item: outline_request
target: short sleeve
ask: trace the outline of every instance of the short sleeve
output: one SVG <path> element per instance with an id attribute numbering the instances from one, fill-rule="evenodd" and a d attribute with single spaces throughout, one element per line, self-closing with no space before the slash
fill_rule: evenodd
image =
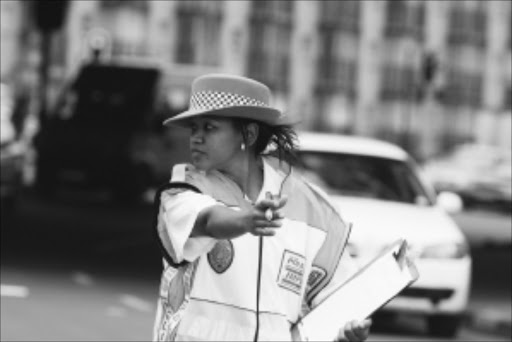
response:
<path id="1" fill-rule="evenodd" d="M 179 192 L 166 191 L 161 194 L 161 199 L 158 220 L 158 231 L 164 247 L 176 263 L 184 261 L 193 261 L 213 248 L 216 240 L 210 237 L 190 237 L 193 228 L 198 215 L 205 208 L 215 205 L 222 205 L 210 196 L 192 191 L 186 190 Z"/>

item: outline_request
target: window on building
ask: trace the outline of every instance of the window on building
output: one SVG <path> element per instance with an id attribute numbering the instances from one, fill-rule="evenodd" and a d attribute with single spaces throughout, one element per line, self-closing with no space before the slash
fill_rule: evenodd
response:
<path id="1" fill-rule="evenodd" d="M 318 61 L 318 71 L 316 91 L 321 94 L 343 94 L 353 100 L 357 95 L 357 69 L 358 67 L 356 61 L 350 60 L 337 59 L 327 55 L 319 57 Z M 326 49 L 328 48 L 329 43 L 325 41 Z"/>
<path id="2" fill-rule="evenodd" d="M 508 48 L 511 49 L 512 47 L 512 7 L 511 10 L 509 12 L 509 18 L 508 22 L 509 26 L 507 33 L 508 37 Z"/>
<path id="3" fill-rule="evenodd" d="M 386 4 L 386 19 L 384 31 L 386 38 L 393 38 L 410 37 L 416 40 L 422 41 L 424 37 L 425 15 L 425 6 L 424 2 L 414 2 L 403 0 L 388 0 Z"/>
<path id="4" fill-rule="evenodd" d="M 335 29 L 348 32 L 359 33 L 360 31 L 360 10 L 361 2 L 356 0 L 335 1 L 331 0 L 323 1 L 319 2 L 320 10 L 320 29 L 337 28 Z"/>
<path id="5" fill-rule="evenodd" d="M 357 45 L 360 21 L 360 1 L 320 1 L 319 41 L 320 43 L 317 65 L 317 92 L 324 95 L 331 94 L 343 94 L 352 99 L 356 97 L 357 81 L 357 64 L 355 58 L 349 53 L 343 52 L 348 48 L 354 48 L 347 45 L 350 44 Z"/>
<path id="6" fill-rule="evenodd" d="M 448 44 L 453 46 L 468 45 L 479 47 L 484 47 L 487 25 L 487 14 L 483 3 L 478 3 L 475 7 L 470 8 L 462 6 L 457 2 L 455 2 L 450 9 L 449 25 L 447 38 L 448 40 Z"/>
<path id="7" fill-rule="evenodd" d="M 292 18 L 294 5 L 293 1 L 281 1 L 255 0 L 252 3 L 250 19 L 250 41 L 248 55 L 248 75 L 266 84 L 274 90 L 286 92 L 288 88 L 289 77 L 290 57 L 292 26 Z"/>
<path id="8" fill-rule="evenodd" d="M 483 78 L 481 74 L 474 73 L 470 73 L 455 69 L 452 69 L 447 71 L 447 83 L 444 89 L 444 95 L 442 98 L 445 105 L 457 107 L 458 106 L 466 106 L 474 108 L 478 108 L 481 107 L 482 101 L 482 92 Z"/>
<path id="9" fill-rule="evenodd" d="M 505 110 L 509 110 L 509 112 L 512 108 L 512 88 L 510 84 L 508 86 L 504 87 L 504 95 L 503 106 Z"/>
<path id="10" fill-rule="evenodd" d="M 417 94 L 417 72 L 413 67 L 407 66 L 387 65 L 383 67 L 382 74 L 382 85 L 380 88 L 380 96 L 383 101 L 390 101 L 394 100 L 407 101 L 415 101 Z"/>
<path id="11" fill-rule="evenodd" d="M 115 10 L 123 8 L 130 8 L 138 11 L 145 12 L 148 10 L 147 5 L 148 7 L 147 1 L 141 0 L 105 0 L 101 1 L 101 9 L 108 10 Z"/>
<path id="12" fill-rule="evenodd" d="M 114 58 L 124 56 L 135 56 L 139 57 L 148 55 L 149 51 L 147 42 L 149 6 L 148 2 L 139 0 L 130 0 L 126 1 L 116 0 L 104 0 L 100 3 L 103 19 L 103 26 L 110 32 L 112 41 L 111 44 L 111 53 Z"/>
<path id="13" fill-rule="evenodd" d="M 176 62 L 184 64 L 194 64 L 214 66 L 219 64 L 220 56 L 220 47 L 222 15 L 222 10 L 223 2 L 218 0 L 199 0 L 195 1 L 179 0 L 177 7 L 176 17 L 177 21 L 177 28 Z"/>

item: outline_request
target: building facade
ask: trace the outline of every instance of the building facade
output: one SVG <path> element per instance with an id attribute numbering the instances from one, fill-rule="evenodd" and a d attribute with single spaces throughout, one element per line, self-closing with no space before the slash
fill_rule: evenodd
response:
<path id="1" fill-rule="evenodd" d="M 511 1 L 422 1 L 418 0 L 368 1 L 192 1 L 188 0 L 162 1 L 71 1 L 63 30 L 54 38 L 53 71 L 55 87 L 73 75 L 84 62 L 91 58 L 91 51 L 97 49 L 101 60 L 123 63 L 141 63 L 157 65 L 166 75 L 162 89 L 171 106 L 177 109 L 186 107 L 190 83 L 193 78 L 206 72 L 225 72 L 249 76 L 268 84 L 274 91 L 276 105 L 301 122 L 301 128 L 306 129 L 373 136 L 399 143 L 420 159 L 430 157 L 457 143 L 470 140 L 511 147 Z M 2 57 L 18 53 L 24 49 L 4 48 L 4 35 L 16 36 L 9 27 L 2 24 Z M 15 68 L 17 57 L 10 56 L 2 64 L 2 78 Z M 4 16 L 4 3 L 17 3 L 21 1 L 2 1 L 2 20 Z M 23 21 L 17 30 L 23 31 Z"/>

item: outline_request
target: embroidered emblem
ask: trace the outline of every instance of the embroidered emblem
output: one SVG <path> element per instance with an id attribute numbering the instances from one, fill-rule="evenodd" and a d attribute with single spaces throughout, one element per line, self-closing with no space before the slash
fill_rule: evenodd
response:
<path id="1" fill-rule="evenodd" d="M 279 286 L 300 295 L 303 283 L 305 264 L 305 258 L 299 254 L 286 250 L 285 250 L 283 254 L 281 265 L 278 277 L 277 282 Z"/>
<path id="2" fill-rule="evenodd" d="M 231 266 L 234 256 L 234 250 L 232 242 L 229 240 L 219 240 L 215 245 L 211 251 L 207 255 L 208 261 L 210 265 L 215 272 L 220 274 L 224 272 Z"/>
<path id="3" fill-rule="evenodd" d="M 308 278 L 308 291 L 313 289 L 320 284 L 327 274 L 326 270 L 323 269 L 317 266 L 313 265 Z"/>

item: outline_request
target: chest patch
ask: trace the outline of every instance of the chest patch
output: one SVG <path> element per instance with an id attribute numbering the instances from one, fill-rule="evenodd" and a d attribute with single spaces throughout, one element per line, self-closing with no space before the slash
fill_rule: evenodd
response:
<path id="1" fill-rule="evenodd" d="M 207 254 L 207 258 L 210 266 L 215 272 L 220 274 L 224 272 L 231 266 L 234 256 L 234 250 L 232 242 L 229 240 L 219 240 L 215 245 L 211 251 Z"/>
<path id="2" fill-rule="evenodd" d="M 305 265 L 305 259 L 302 255 L 286 250 L 285 249 L 282 259 L 279 273 L 277 281 L 278 285 L 283 288 L 293 292 L 300 295 L 301 289 L 303 284 Z"/>

